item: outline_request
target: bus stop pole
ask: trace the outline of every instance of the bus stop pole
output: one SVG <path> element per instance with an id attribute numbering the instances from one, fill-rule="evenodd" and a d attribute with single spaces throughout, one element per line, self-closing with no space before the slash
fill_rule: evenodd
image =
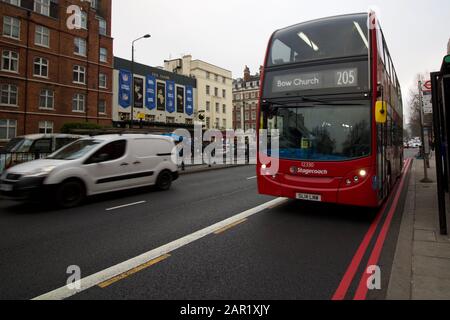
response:
<path id="1" fill-rule="evenodd" d="M 418 85 L 419 91 L 419 108 L 421 135 L 422 144 L 421 149 L 422 155 L 424 162 L 424 179 L 421 180 L 422 183 L 432 183 L 433 181 L 428 178 L 428 173 L 427 169 L 428 165 L 428 156 L 426 153 L 425 143 L 424 124 L 423 106 L 422 87 L 422 83 L 419 79 Z"/>

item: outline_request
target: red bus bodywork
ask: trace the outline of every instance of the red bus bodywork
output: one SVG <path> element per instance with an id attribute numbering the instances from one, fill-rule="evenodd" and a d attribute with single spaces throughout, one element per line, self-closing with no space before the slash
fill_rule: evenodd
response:
<path id="1" fill-rule="evenodd" d="M 321 202 L 364 207 L 378 207 L 382 205 L 401 173 L 403 165 L 403 138 L 400 143 L 391 146 L 385 145 L 385 137 L 380 144 L 378 137 L 379 131 L 387 129 L 377 124 L 375 117 L 375 103 L 385 98 L 380 96 L 380 86 L 384 88 L 384 92 L 392 90 L 393 83 L 386 74 L 387 67 L 383 64 L 377 43 L 377 36 L 384 38 L 381 32 L 375 28 L 369 30 L 370 38 L 370 65 L 372 116 L 371 120 L 372 124 L 372 151 L 370 156 L 364 158 L 339 162 L 326 162 L 302 161 L 278 159 L 279 163 L 279 171 L 274 175 L 264 175 L 261 158 L 268 156 L 260 154 L 258 135 L 258 158 L 257 165 L 258 189 L 260 194 L 297 199 L 298 194 L 321 195 Z M 266 53 L 264 69 L 261 75 L 261 87 L 258 119 L 261 119 L 261 103 L 264 96 L 264 91 L 265 70 L 267 66 L 273 35 L 272 34 Z M 402 116 L 389 104 L 389 116 L 392 120 L 391 122 L 400 125 L 403 131 Z M 380 169 L 380 151 L 387 164 L 385 169 Z M 310 174 L 299 174 L 299 169 Z M 351 185 L 346 184 L 348 178 L 352 181 Z M 396 86 L 401 92 L 395 75 Z M 262 122 L 258 121 L 258 133 Z M 358 182 L 353 184 L 355 177 L 358 177 Z M 363 169 L 365 176 L 360 175 Z M 321 172 L 320 175 L 313 172 Z"/>

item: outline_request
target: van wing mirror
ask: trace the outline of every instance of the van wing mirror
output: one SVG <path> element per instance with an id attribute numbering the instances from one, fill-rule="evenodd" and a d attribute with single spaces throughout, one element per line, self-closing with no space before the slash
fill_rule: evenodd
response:
<path id="1" fill-rule="evenodd" d="M 385 124 L 387 121 L 387 103 L 384 101 L 377 101 L 375 107 L 376 123 L 381 124 Z"/>

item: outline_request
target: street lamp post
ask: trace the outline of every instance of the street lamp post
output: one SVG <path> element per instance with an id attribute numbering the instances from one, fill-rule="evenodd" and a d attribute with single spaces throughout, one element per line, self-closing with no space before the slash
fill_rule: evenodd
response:
<path id="1" fill-rule="evenodd" d="M 131 96 L 131 117 L 130 115 L 131 122 L 131 126 L 129 127 L 133 128 L 134 120 L 134 102 L 135 104 L 134 97 L 135 92 L 134 75 L 134 44 L 139 40 L 143 39 L 147 39 L 151 37 L 151 35 L 149 34 L 147 34 L 143 36 L 138 38 L 133 41 L 132 42 L 132 60 L 131 69 L 132 81 L 131 85 L 132 89 Z"/>

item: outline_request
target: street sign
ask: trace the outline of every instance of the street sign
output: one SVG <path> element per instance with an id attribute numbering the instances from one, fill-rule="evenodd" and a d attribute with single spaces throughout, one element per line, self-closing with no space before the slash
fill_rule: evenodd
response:
<path id="1" fill-rule="evenodd" d="M 432 100 L 432 96 L 431 91 L 427 91 L 423 92 L 423 111 L 425 115 L 428 114 L 432 114 L 433 112 Z"/>
<path id="2" fill-rule="evenodd" d="M 423 86 L 424 87 L 423 90 L 424 88 L 423 92 L 424 91 L 432 90 L 432 86 L 431 81 L 426 81 Z"/>

